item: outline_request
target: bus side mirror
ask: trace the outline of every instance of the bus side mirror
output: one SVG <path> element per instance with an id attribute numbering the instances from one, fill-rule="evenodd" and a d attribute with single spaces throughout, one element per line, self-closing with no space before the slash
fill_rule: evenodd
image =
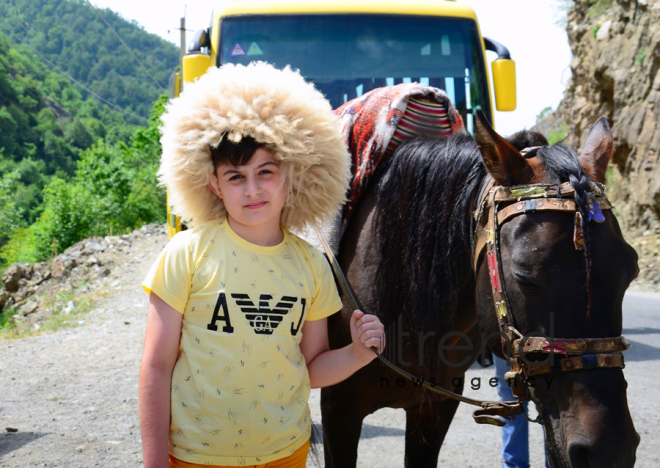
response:
<path id="1" fill-rule="evenodd" d="M 516 84 L 515 61 L 508 59 L 498 59 L 492 62 L 493 83 L 494 87 L 496 105 L 497 111 L 511 111 L 515 110 L 517 106 L 516 89 Z"/>
<path id="2" fill-rule="evenodd" d="M 189 43 L 187 53 L 198 53 L 202 51 L 202 48 L 207 48 L 211 46 L 209 33 L 208 29 L 200 29 L 195 32 L 192 40 Z"/>
<path id="3" fill-rule="evenodd" d="M 503 45 L 491 39 L 484 37 L 484 43 L 486 50 L 496 52 L 499 57 L 492 62 L 493 84 L 495 95 L 496 107 L 498 111 L 511 111 L 515 110 L 517 105 L 516 94 L 516 86 L 515 63 L 511 58 L 509 50 Z"/>

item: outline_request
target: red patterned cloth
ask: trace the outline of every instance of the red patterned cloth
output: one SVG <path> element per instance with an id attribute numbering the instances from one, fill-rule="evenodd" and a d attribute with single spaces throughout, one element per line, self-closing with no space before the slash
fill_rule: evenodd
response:
<path id="1" fill-rule="evenodd" d="M 463 121 L 460 115 L 444 91 L 417 83 L 404 83 L 399 85 L 375 89 L 358 98 L 349 101 L 334 111 L 339 118 L 339 126 L 352 157 L 352 167 L 353 177 L 348 196 L 349 200 L 344 209 L 343 217 L 344 223 L 348 221 L 356 207 L 359 198 L 366 188 L 369 180 L 380 161 L 391 155 L 401 142 L 416 136 L 429 136 L 446 137 L 453 133 L 465 133 Z"/>

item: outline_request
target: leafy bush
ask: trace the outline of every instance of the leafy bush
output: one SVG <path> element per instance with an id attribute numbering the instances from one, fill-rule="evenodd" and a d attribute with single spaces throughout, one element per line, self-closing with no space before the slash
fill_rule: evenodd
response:
<path id="1" fill-rule="evenodd" d="M 554 130 L 549 133 L 547 137 L 549 144 L 553 145 L 558 143 L 565 139 L 567 135 L 567 130 L 566 125 L 563 121 L 559 130 Z"/>
<path id="2" fill-rule="evenodd" d="M 167 98 L 163 96 L 155 103 L 148 127 L 136 130 L 130 144 L 118 143 L 112 146 L 101 140 L 81 153 L 74 179 L 68 181 L 56 176 L 51 179 L 44 189 L 43 211 L 35 222 L 28 227 L 14 227 L 8 242 L 0 250 L 0 257 L 6 264 L 18 261 L 31 262 L 46 260 L 55 254 L 55 248 L 59 252 L 87 237 L 108 235 L 111 231 L 117 234 L 130 231 L 148 223 L 165 221 L 165 191 L 157 186 L 156 176 L 160 153 L 159 132 L 160 116 Z M 17 174 L 10 180 L 16 182 Z"/>
<path id="3" fill-rule="evenodd" d="M 20 176 L 19 171 L 15 170 L 4 174 L 0 179 L 0 245 L 8 240 L 10 234 L 16 229 L 24 225 L 23 216 L 23 208 L 17 204 L 14 196 L 20 185 Z"/>

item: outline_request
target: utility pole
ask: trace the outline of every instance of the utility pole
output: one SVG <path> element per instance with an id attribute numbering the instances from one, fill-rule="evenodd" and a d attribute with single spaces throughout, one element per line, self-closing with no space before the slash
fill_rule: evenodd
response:
<path id="1" fill-rule="evenodd" d="M 183 79 L 183 58 L 186 53 L 186 40 L 185 17 L 185 13 L 184 16 L 180 18 L 180 92 L 182 92 L 184 84 Z"/>

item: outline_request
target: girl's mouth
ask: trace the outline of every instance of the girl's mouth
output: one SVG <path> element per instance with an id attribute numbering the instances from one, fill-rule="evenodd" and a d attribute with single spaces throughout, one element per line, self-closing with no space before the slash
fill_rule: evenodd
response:
<path id="1" fill-rule="evenodd" d="M 263 201 L 259 202 L 253 203 L 246 205 L 246 207 L 247 209 L 254 210 L 258 209 L 266 205 L 267 202 L 266 201 Z"/>

